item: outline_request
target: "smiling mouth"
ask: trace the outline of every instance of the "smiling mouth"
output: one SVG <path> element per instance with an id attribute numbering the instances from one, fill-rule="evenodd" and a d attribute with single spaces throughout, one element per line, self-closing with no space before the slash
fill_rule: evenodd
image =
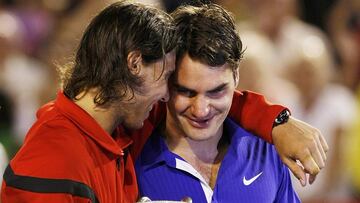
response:
<path id="1" fill-rule="evenodd" d="M 213 117 L 206 119 L 196 119 L 186 118 L 190 125 L 194 127 L 195 128 L 199 128 L 201 129 L 206 128 L 210 125 L 210 121 L 211 121 Z"/>

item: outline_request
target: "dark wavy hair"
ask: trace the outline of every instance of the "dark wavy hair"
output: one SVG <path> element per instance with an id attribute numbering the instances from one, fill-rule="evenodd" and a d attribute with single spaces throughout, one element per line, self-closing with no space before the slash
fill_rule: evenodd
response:
<path id="1" fill-rule="evenodd" d="M 176 45 L 175 36 L 175 29 L 170 16 L 161 10 L 139 4 L 122 1 L 111 4 L 99 13 L 91 22 L 86 29 L 84 33 L 78 48 L 74 64 L 63 76 L 63 90 L 65 95 L 71 99 L 76 100 L 76 96 L 82 92 L 95 87 L 100 90 L 93 101 L 98 105 L 106 105 L 121 100 L 130 91 L 134 96 L 134 91 L 139 91 L 142 84 L 142 79 L 131 74 L 127 66 L 127 56 L 132 51 L 139 51 L 145 64 L 151 63 L 164 59 L 165 54 L 174 49 Z"/>
<path id="2" fill-rule="evenodd" d="M 242 43 L 236 30 L 234 20 L 230 13 L 220 6 L 212 3 L 202 3 L 196 2 L 192 5 L 187 5 L 180 7 L 171 14 L 177 29 L 178 40 L 177 41 L 177 64 L 187 52 L 192 59 L 200 60 L 201 62 L 211 66 L 221 66 L 227 63 L 231 68 L 234 74 L 238 71 L 238 67 L 243 54 L 242 47 Z"/>

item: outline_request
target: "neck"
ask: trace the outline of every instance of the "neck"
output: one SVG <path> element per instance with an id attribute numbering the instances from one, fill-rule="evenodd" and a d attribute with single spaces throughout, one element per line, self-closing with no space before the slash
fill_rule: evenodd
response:
<path id="1" fill-rule="evenodd" d="M 91 116 L 92 116 L 101 127 L 107 132 L 111 135 L 116 127 L 120 124 L 119 118 L 120 116 L 116 114 L 115 108 L 111 106 L 106 108 L 97 106 L 94 102 L 94 99 L 98 92 L 96 89 L 90 89 L 89 91 L 83 92 L 76 96 L 77 100 L 73 101 L 84 110 Z"/>
<path id="2" fill-rule="evenodd" d="M 176 122 L 167 115 L 165 132 L 166 138 L 166 142 L 170 150 L 174 153 L 180 156 L 184 159 L 198 171 L 211 188 L 214 188 L 216 181 L 218 172 L 222 161 L 226 153 L 228 147 L 228 143 L 223 137 L 223 124 L 219 129 L 214 136 L 211 136 L 211 138 L 206 140 L 193 140 L 186 136 L 184 132 L 177 127 Z"/>

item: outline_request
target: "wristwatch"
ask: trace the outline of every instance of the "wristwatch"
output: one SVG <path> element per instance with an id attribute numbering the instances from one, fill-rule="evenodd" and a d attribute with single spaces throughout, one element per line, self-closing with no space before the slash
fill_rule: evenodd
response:
<path id="1" fill-rule="evenodd" d="M 276 118 L 273 124 L 273 127 L 283 124 L 287 122 L 291 114 L 289 110 L 288 109 L 284 109 Z"/>

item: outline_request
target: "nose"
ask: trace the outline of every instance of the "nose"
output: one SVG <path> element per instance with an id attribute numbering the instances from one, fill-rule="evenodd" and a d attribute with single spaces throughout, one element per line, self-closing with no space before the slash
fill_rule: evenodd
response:
<path id="1" fill-rule="evenodd" d="M 209 100 L 203 96 L 199 95 L 195 97 L 194 96 L 191 107 L 191 111 L 192 115 L 196 118 L 204 118 L 208 116 L 210 112 L 210 109 Z"/>

